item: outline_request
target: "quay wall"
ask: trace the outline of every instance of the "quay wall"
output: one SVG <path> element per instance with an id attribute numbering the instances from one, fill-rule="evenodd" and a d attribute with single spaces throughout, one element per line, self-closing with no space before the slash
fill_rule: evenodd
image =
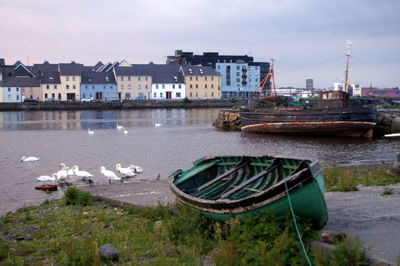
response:
<path id="1" fill-rule="evenodd" d="M 182 100 L 149 100 L 127 101 L 94 102 L 44 102 L 30 103 L 26 102 L 22 103 L 0 103 L 0 111 L 16 111 L 39 110 L 107 110 L 130 109 L 155 108 L 230 108 L 236 106 L 244 105 L 247 102 L 243 101 L 219 100 L 212 100 L 208 99 L 206 100 L 190 100 L 186 101 Z"/>

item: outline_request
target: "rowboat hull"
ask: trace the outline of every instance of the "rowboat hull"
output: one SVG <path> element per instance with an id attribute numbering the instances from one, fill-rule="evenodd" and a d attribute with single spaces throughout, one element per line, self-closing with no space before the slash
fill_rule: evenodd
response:
<path id="1" fill-rule="evenodd" d="M 376 126 L 377 116 L 376 110 L 371 108 L 337 108 L 315 109 L 291 110 L 268 110 L 252 108 L 242 108 L 240 112 L 241 126 L 241 130 L 245 132 L 275 134 L 299 134 L 339 136 L 358 137 L 372 137 L 373 129 Z"/>
<path id="2" fill-rule="evenodd" d="M 278 216 L 286 215 L 290 212 L 287 192 L 288 192 L 295 214 L 299 216 L 310 218 L 316 228 L 322 228 L 327 221 L 328 217 L 326 205 L 323 194 L 324 192 L 324 186 L 323 177 L 317 163 L 306 162 L 303 169 L 298 169 L 289 176 L 276 181 L 274 185 L 268 186 L 264 189 L 259 189 L 254 185 L 250 184 L 234 193 L 245 195 L 242 197 L 223 197 L 231 192 L 225 192 L 231 190 L 232 185 L 227 186 L 219 195 L 208 198 L 205 195 L 213 192 L 207 182 L 212 182 L 212 177 L 204 179 L 200 170 L 193 178 L 194 182 L 198 183 L 197 192 L 191 193 L 197 190 L 190 185 L 191 180 L 178 181 L 184 179 L 189 174 L 216 158 L 222 158 L 221 164 L 227 164 L 226 157 L 211 157 L 196 163 L 194 167 L 186 171 L 179 170 L 171 175 L 169 179 L 170 186 L 178 201 L 198 210 L 213 219 L 221 221 L 226 221 L 234 217 L 241 219 L 259 212 L 268 212 Z M 251 157 L 248 169 L 250 169 L 252 164 L 258 167 L 260 165 L 260 158 L 271 158 L 269 157 Z M 234 168 L 228 168 L 223 171 L 217 171 L 219 176 L 232 170 Z M 219 185 L 212 184 L 218 191 L 218 186 L 222 187 L 224 185 L 222 181 Z M 253 177 L 249 177 L 243 181 L 242 184 L 249 182 Z M 234 156 L 230 158 L 236 158 L 236 164 L 240 160 Z M 298 163 L 303 165 L 304 161 L 299 160 Z M 237 183 L 235 187 L 239 187 L 241 184 Z M 206 191 L 200 197 L 201 191 Z M 259 188 L 263 182 L 259 181 Z M 219 168 L 218 164 L 214 168 Z M 286 181 L 287 191 L 285 186 Z M 248 191 L 242 192 L 247 189 Z"/>
<path id="3" fill-rule="evenodd" d="M 58 189 L 58 184 L 42 184 L 44 185 L 35 186 L 35 189 L 39 190 L 48 191 L 57 191 Z"/>

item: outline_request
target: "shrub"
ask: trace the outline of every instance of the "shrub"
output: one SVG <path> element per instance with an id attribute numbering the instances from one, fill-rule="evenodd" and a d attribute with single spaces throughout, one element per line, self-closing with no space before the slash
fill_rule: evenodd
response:
<path id="1" fill-rule="evenodd" d="M 93 202 L 93 200 L 92 195 L 88 192 L 81 192 L 78 194 L 77 203 L 78 205 L 87 206 L 91 206 Z"/>
<path id="2" fill-rule="evenodd" d="M 65 191 L 64 196 L 64 200 L 67 205 L 78 205 L 85 206 L 92 205 L 93 199 L 92 201 L 92 197 L 89 192 L 81 192 L 77 189 L 73 187 L 70 187 Z"/>
<path id="3" fill-rule="evenodd" d="M 9 249 L 9 245 L 1 238 L 0 239 L 0 262 L 7 258 L 8 256 Z"/>
<path id="4" fill-rule="evenodd" d="M 330 254 L 330 261 L 329 265 L 335 266 L 344 265 L 368 265 L 366 261 L 366 249 L 363 247 L 361 242 L 358 237 L 348 237 L 342 242 L 336 245 L 332 250 Z"/>
<path id="5" fill-rule="evenodd" d="M 184 104 L 185 103 L 191 103 L 192 101 L 186 97 L 183 99 Z"/>

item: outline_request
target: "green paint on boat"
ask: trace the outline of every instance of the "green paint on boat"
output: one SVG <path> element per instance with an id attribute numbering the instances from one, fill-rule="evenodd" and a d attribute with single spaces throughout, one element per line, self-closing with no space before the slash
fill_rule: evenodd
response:
<path id="1" fill-rule="evenodd" d="M 324 183 L 323 176 L 318 163 L 299 159 L 268 156 L 215 156 L 196 159 L 192 168 L 185 170 L 178 170 L 169 176 L 169 185 L 179 201 L 196 209 L 215 220 L 226 221 L 236 216 L 240 219 L 258 212 L 265 211 L 279 216 L 289 214 L 290 210 L 285 188 L 286 181 L 295 214 L 312 220 L 316 228 L 321 228 L 326 224 L 328 217 L 327 209 L 324 197 Z"/>

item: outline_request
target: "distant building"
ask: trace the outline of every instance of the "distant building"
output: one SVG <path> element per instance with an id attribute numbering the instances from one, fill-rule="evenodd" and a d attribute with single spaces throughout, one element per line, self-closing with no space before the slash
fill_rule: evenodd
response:
<path id="1" fill-rule="evenodd" d="M 348 86 L 348 94 L 351 96 L 361 96 L 361 85 L 358 83 L 349 83 Z M 345 84 L 340 82 L 336 82 L 335 81 L 333 90 L 336 91 L 344 91 L 345 89 Z"/>
<path id="2" fill-rule="evenodd" d="M 152 78 L 153 80 L 151 90 L 151 99 L 159 99 L 157 100 L 166 99 L 182 99 L 186 97 L 186 88 L 182 73 L 179 70 L 179 65 L 149 64 L 148 66 L 151 72 Z"/>
<path id="3" fill-rule="evenodd" d="M 109 101 L 118 99 L 117 90 L 117 86 L 113 72 L 83 72 L 81 76 L 80 95 L 81 99 L 92 98 L 99 101 Z"/>
<path id="4" fill-rule="evenodd" d="M 313 79 L 306 79 L 306 89 L 309 90 L 313 90 L 314 86 L 313 88 Z"/>
<path id="5" fill-rule="evenodd" d="M 43 62 L 45 63 L 39 64 L 35 64 L 30 68 L 35 76 L 39 78 L 41 86 L 42 94 L 42 101 L 55 100 L 62 100 L 62 95 L 60 85 L 61 87 L 60 74 L 58 64 L 51 64 L 47 61 Z"/>
<path id="6" fill-rule="evenodd" d="M 124 65 L 120 64 L 119 66 L 113 68 L 116 78 L 117 86 L 118 98 L 126 100 L 139 98 L 142 99 L 150 99 L 151 88 L 152 84 L 152 79 L 151 72 L 148 65 Z"/>
<path id="7" fill-rule="evenodd" d="M 217 72 L 221 74 L 221 94 L 222 98 L 237 97 L 244 97 L 242 98 L 252 97 L 253 93 L 257 86 L 269 71 L 270 65 L 268 62 L 254 62 L 254 58 L 246 55 L 221 55 L 217 52 L 205 52 L 201 55 L 196 55 L 192 52 L 184 52 L 181 50 L 176 50 L 175 55 L 167 57 L 167 64 L 199 65 L 204 66 L 208 66 L 214 68 Z M 238 77 L 236 72 L 240 72 Z M 247 69 L 248 71 L 243 71 L 243 69 Z M 239 71 L 236 71 L 239 66 Z"/>
<path id="8" fill-rule="evenodd" d="M 399 88 L 393 88 L 389 89 L 385 88 L 386 89 L 368 88 L 362 88 L 362 96 L 377 97 L 385 97 L 396 98 L 400 98 L 400 92 Z"/>
<path id="9" fill-rule="evenodd" d="M 73 61 L 70 63 L 62 63 L 58 64 L 58 67 L 60 75 L 60 81 L 61 83 L 58 89 L 58 93 L 61 93 L 61 100 L 66 101 L 71 101 L 80 100 L 80 94 L 79 96 L 80 91 L 81 75 L 84 70 L 83 64 L 76 63 Z"/>
<path id="10" fill-rule="evenodd" d="M 221 98 L 220 88 L 221 82 L 220 74 L 210 67 L 184 65 L 180 65 L 180 71 L 184 77 L 184 81 L 186 88 L 186 97 L 190 99 L 217 99 Z"/>

